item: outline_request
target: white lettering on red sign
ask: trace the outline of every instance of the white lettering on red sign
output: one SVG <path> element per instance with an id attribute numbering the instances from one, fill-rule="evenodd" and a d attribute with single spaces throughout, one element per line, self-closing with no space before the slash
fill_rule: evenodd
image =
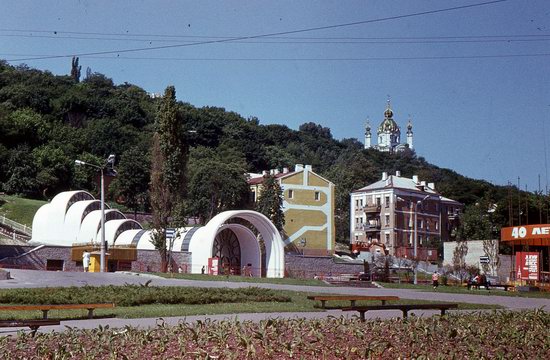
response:
<path id="1" fill-rule="evenodd" d="M 546 235 L 550 233 L 550 227 L 534 227 L 532 231 L 532 235 Z"/>
<path id="2" fill-rule="evenodd" d="M 526 228 L 524 227 L 514 227 L 512 230 L 512 237 L 516 238 L 523 238 L 526 236 L 527 232 Z"/>

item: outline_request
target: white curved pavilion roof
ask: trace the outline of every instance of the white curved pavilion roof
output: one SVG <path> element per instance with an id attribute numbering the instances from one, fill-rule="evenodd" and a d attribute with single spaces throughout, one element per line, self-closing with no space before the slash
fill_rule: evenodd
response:
<path id="1" fill-rule="evenodd" d="M 229 229 L 236 234 L 241 248 L 241 262 L 252 264 L 253 269 L 261 269 L 260 247 L 256 236 L 248 227 L 234 223 L 226 223 L 232 219 L 244 219 L 254 226 L 265 242 L 267 269 L 267 277 L 284 277 L 284 244 L 278 231 L 268 218 L 257 212 L 249 210 L 236 210 L 219 213 L 203 227 L 190 227 L 177 229 L 177 235 L 174 239 L 172 251 L 191 253 L 191 271 L 196 273 L 201 271 L 202 266 L 208 266 L 208 259 L 213 256 L 213 247 L 216 236 L 224 229 Z M 71 191 L 58 194 L 50 203 L 39 208 L 33 219 L 33 237 L 30 243 L 37 244 L 67 246 L 99 242 L 101 238 L 101 213 L 99 201 L 86 191 Z M 155 250 L 152 240 L 153 230 L 144 230 L 138 222 L 126 218 L 120 211 L 113 209 L 105 209 L 105 239 L 109 246 L 123 246 L 134 247 L 141 250 Z"/>

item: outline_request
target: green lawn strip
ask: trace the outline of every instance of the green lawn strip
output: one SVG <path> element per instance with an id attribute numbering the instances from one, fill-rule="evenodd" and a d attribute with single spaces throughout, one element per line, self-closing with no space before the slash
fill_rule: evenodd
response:
<path id="1" fill-rule="evenodd" d="M 488 296 L 505 296 L 514 297 L 537 298 L 550 298 L 550 292 L 538 291 L 540 292 L 529 292 L 507 291 L 496 288 L 491 288 L 491 290 L 486 290 L 485 288 L 468 290 L 466 286 L 440 286 L 434 291 L 433 286 L 429 285 L 399 284 L 397 283 L 378 283 L 385 288 L 406 289 L 413 289 L 425 292 L 439 292 L 461 294 L 479 295 Z"/>
<path id="2" fill-rule="evenodd" d="M 323 295 L 327 294 L 287 291 L 277 291 L 277 295 L 287 296 L 292 300 L 288 302 L 247 302 L 202 304 L 198 305 L 176 304 L 152 304 L 136 306 L 115 307 L 114 309 L 98 309 L 94 311 L 94 317 L 142 318 L 202 315 L 249 313 L 273 313 L 296 312 L 310 312 L 321 311 L 319 302 L 308 300 L 306 296 Z M 41 311 L 0 311 L 1 320 L 22 319 L 39 319 L 43 317 Z M 50 310 L 48 317 L 54 319 L 87 319 L 87 310 Z M 459 309 L 498 309 L 502 307 L 496 305 L 459 303 Z M 350 301 L 327 302 L 327 309 L 332 309 L 350 306 Z M 430 301 L 401 299 L 402 300 L 387 302 L 391 304 L 413 304 L 430 303 Z M 358 301 L 356 305 L 378 305 L 381 301 Z M 16 305 L 14 304 L 2 304 L 6 305 Z"/>
<path id="3" fill-rule="evenodd" d="M 249 277 L 233 275 L 226 276 L 222 275 L 214 276 L 216 275 L 189 274 L 167 273 L 154 273 L 154 275 L 166 278 L 205 281 L 224 281 L 235 282 L 258 283 L 264 283 L 277 284 L 292 285 L 315 286 L 332 286 L 318 279 L 305 279 L 283 278 L 267 278 Z"/>
<path id="4" fill-rule="evenodd" d="M 319 311 L 320 309 L 315 308 L 313 302 L 307 299 L 307 295 L 312 295 L 311 293 L 288 291 L 277 291 L 278 295 L 290 297 L 291 302 L 247 302 L 225 303 L 203 304 L 192 305 L 184 304 L 152 304 L 136 306 L 116 307 L 113 309 L 98 309 L 93 312 L 95 317 L 143 318 L 154 317 L 185 316 L 198 315 L 230 314 L 233 313 L 261 313 L 298 312 L 306 312 Z M 42 318 L 42 311 L 0 311 L 0 320 L 23 319 L 38 319 Z M 87 318 L 87 310 L 50 310 L 48 316 L 49 318 L 58 319 L 70 319 Z M 0 304 L 3 305 L 16 305 L 14 304 Z"/>
<path id="5" fill-rule="evenodd" d="M 14 196 L 4 195 L 0 197 L 0 215 L 4 215 L 11 220 L 12 220 L 31 227 L 33 218 L 37 210 L 43 205 L 47 203 L 46 201 L 35 200 L 22 198 Z"/>

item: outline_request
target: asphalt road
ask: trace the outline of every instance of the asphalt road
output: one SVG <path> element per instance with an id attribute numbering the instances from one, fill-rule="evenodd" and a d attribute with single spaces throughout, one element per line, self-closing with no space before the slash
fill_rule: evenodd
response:
<path id="1" fill-rule="evenodd" d="M 236 288 L 254 286 L 265 288 L 282 290 L 363 295 L 392 295 L 407 299 L 473 303 L 496 304 L 512 310 L 543 308 L 550 309 L 550 299 L 525 298 L 502 296 L 487 296 L 464 294 L 454 294 L 438 292 L 425 292 L 408 289 L 394 289 L 342 287 L 322 287 L 258 283 L 254 284 L 223 281 L 203 281 L 176 279 L 169 279 L 147 274 L 121 273 L 101 273 L 57 272 L 26 270 L 9 269 L 12 279 L 0 281 L 0 289 L 71 286 L 93 286 L 106 285 L 143 284 L 147 281 L 151 280 L 150 286 L 165 286 L 218 287 Z M 338 310 L 331 310 L 322 312 L 240 314 L 210 315 L 164 318 L 166 324 L 176 324 L 181 321 L 193 322 L 207 318 L 214 320 L 234 319 L 256 321 L 269 318 L 324 318 L 328 316 L 343 316 L 342 312 Z M 125 319 L 112 318 L 108 319 L 76 320 L 63 321 L 60 326 L 41 327 L 41 331 L 63 331 L 66 326 L 81 328 L 94 328 L 100 325 L 108 325 L 113 328 L 126 326 L 147 327 L 152 327 L 157 325 L 158 318 L 138 319 Z M 366 312 L 367 318 L 389 318 L 401 316 L 401 311 Z M 439 311 L 412 311 L 416 316 L 427 316 L 439 313 Z M 0 335 L 13 335 L 18 329 L 16 328 L 1 328 Z M 348 312 L 345 316 L 354 316 Z"/>

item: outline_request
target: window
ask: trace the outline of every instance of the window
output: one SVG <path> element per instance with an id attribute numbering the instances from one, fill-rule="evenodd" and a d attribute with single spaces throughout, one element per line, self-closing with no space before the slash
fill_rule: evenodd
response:
<path id="1" fill-rule="evenodd" d="M 363 218 L 361 218 L 363 217 L 359 218 L 361 225 L 363 222 Z"/>
<path id="2" fill-rule="evenodd" d="M 316 191 L 315 194 L 315 200 L 318 201 L 320 200 L 320 192 Z"/>
<path id="3" fill-rule="evenodd" d="M 413 233 L 410 233 L 409 236 L 409 246 L 412 246 L 413 242 Z"/>
<path id="4" fill-rule="evenodd" d="M 363 199 L 360 199 L 360 206 L 363 207 Z"/>
<path id="5" fill-rule="evenodd" d="M 252 192 L 251 190 L 250 196 L 251 202 L 256 202 L 256 193 L 254 189 Z"/>
<path id="6" fill-rule="evenodd" d="M 356 242 L 357 241 L 359 240 L 359 236 L 356 235 L 355 238 Z"/>
<path id="7" fill-rule="evenodd" d="M 422 235 L 419 235 L 418 237 L 419 241 L 419 244 L 422 245 L 423 241 L 423 239 Z"/>
<path id="8" fill-rule="evenodd" d="M 387 196 L 385 198 L 385 207 L 389 207 L 390 203 L 390 198 L 391 197 Z"/>
<path id="9" fill-rule="evenodd" d="M 390 240 L 390 235 L 391 234 L 387 233 L 385 235 L 385 243 L 388 244 L 389 244 Z"/>
<path id="10" fill-rule="evenodd" d="M 293 191 L 294 190 L 290 189 L 288 191 L 288 198 L 291 199 L 293 198 Z"/>
<path id="11" fill-rule="evenodd" d="M 418 219 L 418 227 L 422 229 L 424 226 L 424 222 L 421 218 L 419 221 Z"/>
<path id="12" fill-rule="evenodd" d="M 389 215 L 385 215 L 385 225 L 386 227 L 390 226 L 390 217 Z"/>
<path id="13" fill-rule="evenodd" d="M 356 203 L 356 207 L 359 207 L 359 201 L 357 198 Z"/>
<path id="14" fill-rule="evenodd" d="M 382 198 L 378 197 L 376 199 L 376 205 L 379 206 L 381 205 L 381 199 Z"/>
<path id="15" fill-rule="evenodd" d="M 435 230 L 439 230 L 439 226 L 438 221 L 435 221 L 434 226 Z"/>

